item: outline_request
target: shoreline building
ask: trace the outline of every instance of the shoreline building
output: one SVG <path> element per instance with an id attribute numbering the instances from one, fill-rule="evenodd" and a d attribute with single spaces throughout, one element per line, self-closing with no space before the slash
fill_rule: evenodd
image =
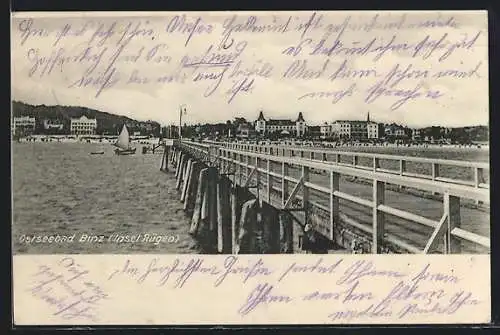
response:
<path id="1" fill-rule="evenodd" d="M 92 135 L 96 134 L 97 124 L 97 120 L 94 118 L 88 118 L 84 115 L 83 115 L 79 118 L 71 118 L 71 120 L 70 131 L 72 135 Z"/>
<path id="2" fill-rule="evenodd" d="M 303 137 L 307 132 L 308 126 L 303 116 L 302 112 L 299 112 L 298 116 L 295 122 L 290 119 L 272 119 L 266 120 L 263 114 L 263 111 L 260 111 L 258 119 L 255 122 L 255 132 L 262 136 L 267 135 L 273 133 L 278 133 L 284 135 L 293 135 L 297 137 Z"/>
<path id="3" fill-rule="evenodd" d="M 404 127 L 400 125 L 393 123 L 385 126 L 384 132 L 385 136 L 386 139 L 397 140 L 401 140 L 405 138 L 406 138 L 406 133 Z"/>
<path id="4" fill-rule="evenodd" d="M 44 119 L 43 122 L 43 126 L 44 130 L 55 130 L 62 131 L 64 128 L 64 123 L 58 120 L 50 119 Z"/>
<path id="5" fill-rule="evenodd" d="M 15 134 L 20 132 L 25 133 L 33 133 L 35 130 L 36 125 L 36 121 L 35 117 L 25 116 L 21 116 L 19 117 L 13 117 L 12 119 L 12 123 L 11 128 L 12 134 Z"/>
<path id="6" fill-rule="evenodd" d="M 422 134 L 420 129 L 415 128 L 411 130 L 412 134 L 412 140 L 415 141 L 420 141 L 422 138 Z"/>
<path id="7" fill-rule="evenodd" d="M 337 120 L 330 124 L 325 122 L 320 128 L 321 135 L 323 138 L 336 137 L 340 139 L 346 139 L 363 141 L 366 140 L 378 140 L 381 136 L 382 132 L 378 123 L 370 120 L 370 116 L 368 112 L 366 121 L 356 120 Z"/>
<path id="8" fill-rule="evenodd" d="M 249 139 L 252 134 L 251 127 L 252 126 L 247 123 L 243 123 L 239 124 L 236 130 L 236 137 L 238 138 L 242 138 Z"/>
<path id="9" fill-rule="evenodd" d="M 380 138 L 380 134 L 379 129 L 381 128 L 378 123 L 372 121 L 371 122 L 369 113 L 368 111 L 367 118 L 367 138 L 370 139 L 378 139 Z"/>

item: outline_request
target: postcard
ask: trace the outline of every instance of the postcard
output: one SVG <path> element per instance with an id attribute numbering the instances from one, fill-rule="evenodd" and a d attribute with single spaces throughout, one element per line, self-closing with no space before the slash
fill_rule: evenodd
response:
<path id="1" fill-rule="evenodd" d="M 225 12 L 14 12 L 11 16 L 12 111 L 11 115 L 12 185 L 12 229 L 14 325 L 69 325 L 408 324 L 485 324 L 491 321 L 490 270 L 490 196 L 488 74 L 488 23 L 486 11 L 317 11 Z"/>

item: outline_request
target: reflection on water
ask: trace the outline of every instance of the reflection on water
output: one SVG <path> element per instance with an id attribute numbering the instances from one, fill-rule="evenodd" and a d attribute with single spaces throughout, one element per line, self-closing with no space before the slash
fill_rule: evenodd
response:
<path id="1" fill-rule="evenodd" d="M 69 143 L 13 143 L 13 249 L 15 253 L 198 253 L 195 243 L 187 233 L 189 221 L 184 215 L 175 186 L 175 180 L 171 174 L 165 174 L 159 171 L 161 156 L 157 154 L 139 154 L 128 156 L 116 156 L 111 145 Z M 156 244 L 152 242 L 126 243 L 106 242 L 112 234 L 126 234 L 130 235 L 143 234 L 165 236 L 167 240 Z M 18 242 L 23 235 L 66 235 L 76 234 L 73 243 L 40 243 L 30 244 Z M 79 242 L 82 234 L 104 236 L 105 242 Z M 90 155 L 91 151 L 105 150 L 104 155 Z M 173 235 L 177 242 L 171 243 Z"/>

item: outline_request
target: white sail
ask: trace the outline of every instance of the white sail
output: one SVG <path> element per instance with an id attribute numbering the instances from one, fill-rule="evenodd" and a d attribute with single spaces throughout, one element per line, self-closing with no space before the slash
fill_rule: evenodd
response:
<path id="1" fill-rule="evenodd" d="M 130 147 L 130 139 L 128 131 L 126 125 L 124 125 L 115 145 L 116 146 L 124 150 L 129 149 Z"/>

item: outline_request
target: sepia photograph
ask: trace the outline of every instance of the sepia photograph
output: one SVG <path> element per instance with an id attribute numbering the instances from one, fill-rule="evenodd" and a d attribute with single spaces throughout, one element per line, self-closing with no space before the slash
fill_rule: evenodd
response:
<path id="1" fill-rule="evenodd" d="M 419 21 L 419 15 L 345 17 L 327 25 L 326 15 L 313 13 L 295 30 L 325 30 L 317 44 L 306 37 L 279 50 L 279 64 L 258 56 L 251 43 L 257 34 L 285 34 L 298 17 L 267 14 L 262 18 L 234 15 L 214 17 L 214 22 L 184 14 L 122 21 L 103 16 L 87 22 L 81 18 L 13 18 L 13 82 L 12 127 L 13 240 L 15 253 L 197 253 L 201 254 L 364 253 L 489 253 L 489 146 L 487 90 L 487 53 L 483 52 L 456 67 L 429 67 L 431 56 L 450 63 L 461 50 L 483 47 L 487 36 L 478 29 L 460 37 L 454 48 L 414 31 L 414 46 L 387 30 L 411 30 L 420 24 L 422 28 L 455 31 L 460 19 L 434 14 L 434 21 Z M 224 28 L 219 44 L 204 45 L 216 22 Z M 459 96 L 442 89 L 452 79 L 456 85 L 469 85 Z M 388 32 L 382 37 L 362 35 L 367 30 Z M 273 26 L 261 25 L 268 19 Z"/>
<path id="2" fill-rule="evenodd" d="M 11 17 L 12 108 L 11 112 L 12 228 L 14 319 L 16 325 L 342 324 L 479 324 L 491 322 L 490 249 L 490 140 L 488 62 L 488 13 L 484 11 L 310 11 L 114 12 L 14 12 Z"/>

